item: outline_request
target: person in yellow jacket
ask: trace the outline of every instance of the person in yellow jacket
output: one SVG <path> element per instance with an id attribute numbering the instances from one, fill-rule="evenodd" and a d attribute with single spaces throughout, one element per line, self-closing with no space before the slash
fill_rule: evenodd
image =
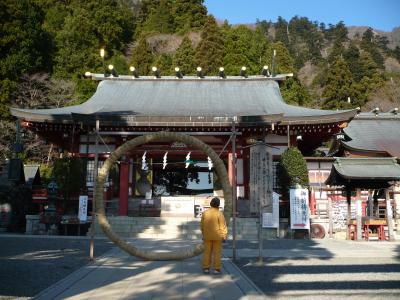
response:
<path id="1" fill-rule="evenodd" d="M 225 219 L 223 214 L 219 210 L 220 202 L 220 198 L 214 197 L 210 203 L 211 208 L 207 209 L 202 215 L 201 222 L 201 229 L 203 237 L 204 251 L 202 265 L 204 273 L 209 273 L 211 265 L 211 260 L 213 257 L 214 274 L 221 274 L 221 263 L 222 241 L 226 239 L 227 235 L 227 228 Z"/>

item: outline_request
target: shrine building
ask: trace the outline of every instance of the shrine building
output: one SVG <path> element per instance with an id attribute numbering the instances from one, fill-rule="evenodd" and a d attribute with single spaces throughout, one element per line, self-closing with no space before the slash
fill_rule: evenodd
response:
<path id="1" fill-rule="evenodd" d="M 273 157 L 273 189 L 277 189 L 275 177 L 276 166 L 282 153 L 289 147 L 296 146 L 306 156 L 311 156 L 315 149 L 340 131 L 357 115 L 357 110 L 319 110 L 286 104 L 280 93 L 279 83 L 285 80 L 288 75 L 266 76 L 222 76 L 209 77 L 135 76 L 107 76 L 89 73 L 87 77 L 100 82 L 93 96 L 83 104 L 67 107 L 47 109 L 29 109 L 11 108 L 12 115 L 19 119 L 22 127 L 33 132 L 76 157 L 87 158 L 86 184 L 90 189 L 94 180 L 94 158 L 98 154 L 99 168 L 112 151 L 128 140 L 138 136 L 160 131 L 172 131 L 194 136 L 213 148 L 226 163 L 230 179 L 235 178 L 237 185 L 237 196 L 244 204 L 250 197 L 249 181 L 250 175 L 250 149 L 252 145 L 261 144 L 270 149 Z M 105 193 L 107 200 L 116 199 L 118 212 L 120 216 L 128 215 L 131 207 L 138 207 L 133 203 L 165 197 L 209 197 L 213 195 L 220 195 L 218 183 L 206 154 L 187 145 L 175 142 L 159 142 L 143 145 L 132 150 L 121 159 L 114 174 L 110 174 Z M 232 164 L 234 152 L 237 160 L 235 169 Z M 244 214 L 246 209 L 239 206 L 239 215 Z"/>

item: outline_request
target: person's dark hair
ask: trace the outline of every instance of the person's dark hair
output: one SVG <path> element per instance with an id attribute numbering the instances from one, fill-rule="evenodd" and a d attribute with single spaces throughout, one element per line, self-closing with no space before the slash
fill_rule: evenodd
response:
<path id="1" fill-rule="evenodd" d="M 218 208 L 220 205 L 220 199 L 216 197 L 214 197 L 210 202 L 210 206 L 216 208 Z"/>

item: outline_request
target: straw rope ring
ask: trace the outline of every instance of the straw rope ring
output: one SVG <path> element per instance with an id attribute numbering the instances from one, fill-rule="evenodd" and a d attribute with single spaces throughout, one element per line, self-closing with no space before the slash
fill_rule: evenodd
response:
<path id="1" fill-rule="evenodd" d="M 136 147 L 145 144 L 156 141 L 174 141 L 181 142 L 189 146 L 189 145 L 206 153 L 211 158 L 215 170 L 222 185 L 225 202 L 224 216 L 228 223 L 231 217 L 232 199 L 232 195 L 226 168 L 223 162 L 212 148 L 200 140 L 192 136 L 187 135 L 174 132 L 166 132 L 162 131 L 137 137 L 128 141 L 116 149 L 105 162 L 103 166 L 99 171 L 96 181 L 96 185 L 94 193 L 94 199 L 95 203 L 97 220 L 104 233 L 116 246 L 133 256 L 148 260 L 180 260 L 196 256 L 202 253 L 204 247 L 202 243 L 197 244 L 191 247 L 182 248 L 177 251 L 162 252 L 146 249 L 141 249 L 132 244 L 127 242 L 114 233 L 105 215 L 103 191 L 106 178 L 112 166 L 126 153 Z"/>

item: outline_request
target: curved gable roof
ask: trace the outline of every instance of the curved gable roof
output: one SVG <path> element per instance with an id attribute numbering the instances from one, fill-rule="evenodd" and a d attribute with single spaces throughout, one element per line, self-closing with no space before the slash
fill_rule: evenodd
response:
<path id="1" fill-rule="evenodd" d="M 156 117 L 238 117 L 279 115 L 282 122 L 293 123 L 326 123 L 342 121 L 346 121 L 356 114 L 356 110 L 337 111 L 310 109 L 286 104 L 282 98 L 277 81 L 263 77 L 245 78 L 238 77 L 223 79 L 217 78 L 208 78 L 200 79 L 196 78 L 176 79 L 171 77 L 158 79 L 148 78 L 132 79 L 126 75 L 121 77 L 104 80 L 100 82 L 94 95 L 86 102 L 80 105 L 62 108 L 29 110 L 12 108 L 11 112 L 14 116 L 23 118 L 27 120 L 36 121 L 70 120 L 73 114 L 89 116 L 94 116 L 107 118 L 113 116 Z"/>
<path id="2" fill-rule="evenodd" d="M 345 148 L 362 151 L 385 152 L 394 157 L 400 157 L 400 116 L 390 113 L 385 113 L 377 115 L 369 113 L 361 113 L 350 122 L 348 127 L 344 129 L 345 134 L 352 140 L 348 141 L 341 141 Z"/>

